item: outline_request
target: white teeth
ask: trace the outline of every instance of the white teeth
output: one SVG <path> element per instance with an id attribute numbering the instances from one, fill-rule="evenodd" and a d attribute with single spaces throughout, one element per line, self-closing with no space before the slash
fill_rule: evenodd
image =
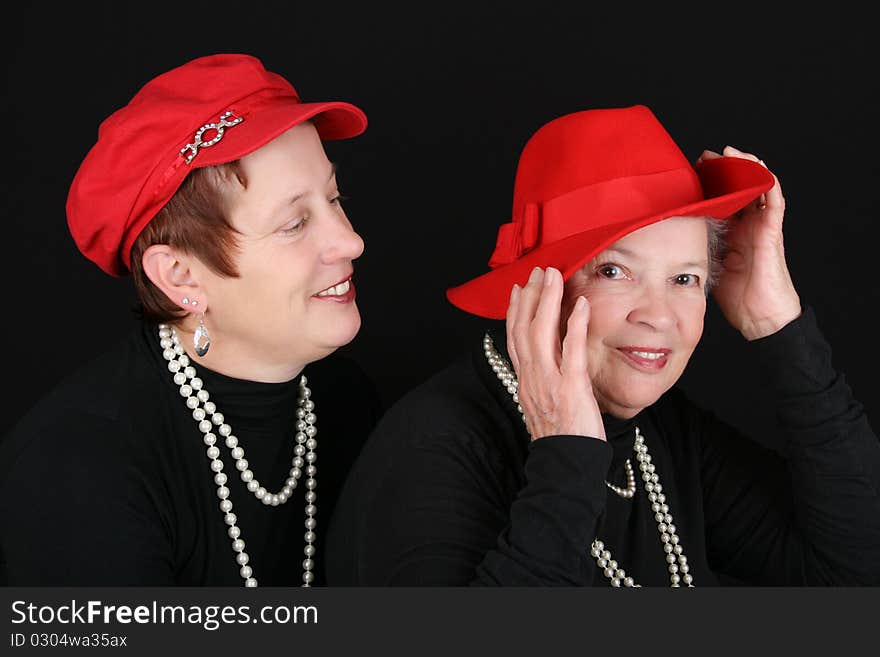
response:
<path id="1" fill-rule="evenodd" d="M 350 287 L 350 279 L 335 286 L 332 286 L 321 292 L 316 295 L 318 296 L 341 296 L 345 294 L 349 291 Z"/>
<path id="2" fill-rule="evenodd" d="M 658 359 L 666 355 L 662 353 L 649 352 L 635 351 L 630 351 L 627 353 L 631 353 L 641 358 L 655 360 L 653 359 Z"/>

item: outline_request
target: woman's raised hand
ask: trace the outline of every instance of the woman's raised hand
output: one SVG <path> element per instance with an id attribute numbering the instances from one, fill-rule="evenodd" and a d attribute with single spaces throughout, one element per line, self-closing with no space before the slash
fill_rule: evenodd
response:
<path id="1" fill-rule="evenodd" d="M 723 263 L 723 271 L 719 283 L 713 290 L 713 296 L 729 323 L 748 340 L 764 337 L 776 332 L 801 314 L 800 299 L 794 287 L 785 259 L 782 229 L 785 210 L 785 202 L 778 179 L 774 175 L 775 185 L 762 198 L 750 204 L 731 219 L 731 229 L 726 239 L 728 253 Z M 722 156 L 746 159 L 765 165 L 755 155 L 727 146 Z M 719 158 L 722 154 L 705 150 L 698 160 Z"/>
<path id="2" fill-rule="evenodd" d="M 600 410 L 590 381 L 587 364 L 587 334 L 590 312 L 589 303 L 585 297 L 579 297 L 567 321 L 567 331 L 564 340 L 560 340 L 560 317 L 563 292 L 562 274 L 554 268 L 534 268 L 524 289 L 514 285 L 506 318 L 507 348 L 519 381 L 518 398 L 526 417 L 526 424 L 533 440 L 550 435 L 582 435 L 606 440 Z"/>

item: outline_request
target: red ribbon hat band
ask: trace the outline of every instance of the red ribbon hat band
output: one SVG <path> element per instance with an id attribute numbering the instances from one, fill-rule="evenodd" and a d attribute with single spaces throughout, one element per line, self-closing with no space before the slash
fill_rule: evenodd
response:
<path id="1" fill-rule="evenodd" d="M 500 226 L 495 248 L 488 265 L 493 270 L 447 291 L 449 301 L 466 312 L 493 319 L 504 319 L 513 284 L 525 285 L 533 267 L 557 267 L 566 280 L 604 248 L 637 228 L 674 216 L 709 216 L 721 219 L 729 217 L 774 186 L 773 175 L 759 164 L 738 158 L 723 157 L 704 161 L 693 167 L 648 107 L 640 105 L 626 108 L 590 110 L 566 115 L 547 123 L 531 137 L 520 156 L 514 188 L 513 221 Z"/>
<path id="2" fill-rule="evenodd" d="M 170 199 L 192 169 L 233 161 L 251 153 L 299 123 L 312 119 L 322 140 L 351 138 L 366 130 L 366 116 L 358 107 L 341 101 L 303 103 L 293 86 L 280 75 L 267 71 L 259 59 L 244 54 L 218 54 L 195 59 L 149 80 L 126 105 L 109 116 L 99 127 L 98 140 L 81 163 L 69 190 L 66 208 L 70 232 L 82 253 L 109 274 L 119 276 L 130 272 L 130 249 L 145 226 Z"/>

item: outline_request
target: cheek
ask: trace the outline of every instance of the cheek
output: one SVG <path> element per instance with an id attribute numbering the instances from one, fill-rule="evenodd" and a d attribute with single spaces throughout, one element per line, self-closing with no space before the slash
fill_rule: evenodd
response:
<path id="1" fill-rule="evenodd" d="M 243 255 L 238 268 L 242 282 L 246 280 L 246 286 L 252 295 L 263 298 L 270 297 L 276 298 L 291 295 L 298 295 L 309 287 L 308 273 L 310 270 L 306 259 L 290 244 L 271 244 Z"/>
<path id="2" fill-rule="evenodd" d="M 562 329 L 562 333 L 564 334 L 568 319 L 570 316 L 578 296 L 581 292 L 572 290 L 566 285 L 563 292 L 560 314 L 560 322 Z"/>
<path id="3" fill-rule="evenodd" d="M 627 309 L 632 305 L 627 298 L 621 294 L 610 293 L 604 290 L 594 288 L 584 293 L 590 304 L 589 333 L 597 337 L 608 335 L 615 326 L 619 326 L 626 321 Z"/>
<path id="4" fill-rule="evenodd" d="M 596 285 L 591 285 L 584 274 L 578 271 L 565 285 L 561 305 L 560 320 L 564 328 L 573 310 L 575 303 L 580 296 L 586 297 L 590 305 L 591 313 L 590 324 L 592 325 L 595 316 L 598 312 L 602 312 L 600 308 L 603 304 L 603 298 L 607 295 L 601 289 L 597 289 Z"/>
<path id="5" fill-rule="evenodd" d="M 704 322 L 706 306 L 705 301 L 695 303 L 693 307 L 686 310 L 681 317 L 680 330 L 683 342 L 693 350 L 701 338 L 704 326 Z"/>
<path id="6" fill-rule="evenodd" d="M 602 295 L 594 295 L 591 299 L 591 311 L 588 328 L 587 339 L 588 357 L 590 361 L 589 368 L 599 367 L 603 359 L 608 359 L 608 345 L 609 341 L 613 344 L 612 338 L 626 322 L 625 306 Z"/>

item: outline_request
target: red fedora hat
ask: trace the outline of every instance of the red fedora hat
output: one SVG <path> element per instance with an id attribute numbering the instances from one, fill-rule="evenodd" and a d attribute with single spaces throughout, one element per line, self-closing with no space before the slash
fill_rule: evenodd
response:
<path id="1" fill-rule="evenodd" d="M 738 158 L 724 157 L 707 160 L 692 166 L 649 108 L 639 105 L 633 107 L 582 111 L 565 115 L 542 126 L 528 141 L 519 159 L 514 189 L 512 222 L 499 227 L 496 246 L 489 262 L 491 271 L 447 291 L 448 300 L 463 311 L 497 320 L 505 317 L 512 285 L 525 285 L 532 268 L 552 266 L 560 270 L 565 280 L 606 247 L 639 228 L 675 216 L 728 218 L 774 185 L 773 175 L 761 164 Z"/>

